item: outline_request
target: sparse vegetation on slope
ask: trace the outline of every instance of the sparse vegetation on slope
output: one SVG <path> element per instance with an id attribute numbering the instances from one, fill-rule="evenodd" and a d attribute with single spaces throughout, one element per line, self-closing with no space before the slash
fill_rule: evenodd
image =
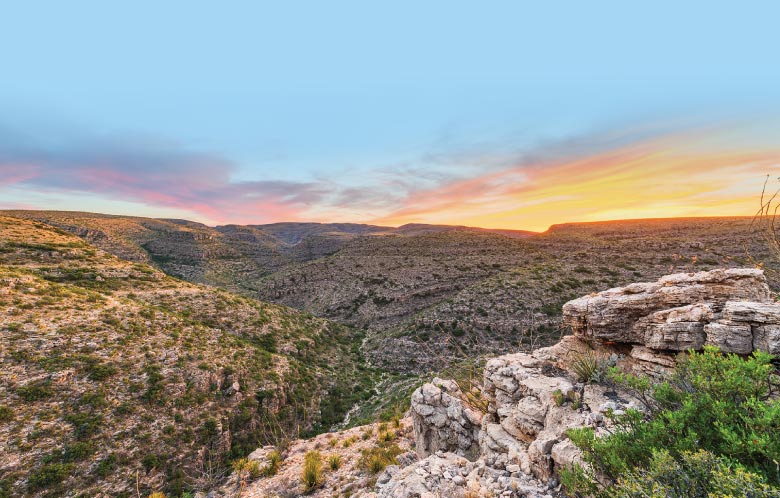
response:
<path id="1" fill-rule="evenodd" d="M 250 296 L 286 305 L 367 331 L 362 353 L 377 367 L 394 373 L 379 386 L 383 393 L 373 397 L 353 420 L 370 421 L 377 410 L 386 410 L 385 393 L 394 396 L 399 389 L 406 391 L 420 374 L 439 371 L 465 358 L 532 349 L 554 343 L 561 337 L 561 305 L 568 300 L 594 291 L 638 281 L 652 281 L 665 274 L 744 265 L 748 251 L 755 261 L 771 261 L 766 247 L 752 231 L 749 218 L 702 218 L 559 224 L 543 234 L 534 234 L 419 225 L 390 229 L 365 225 L 285 224 L 209 228 L 192 222 L 70 213 L 19 211 L 11 214 L 48 221 L 124 257 L 144 257 L 168 273 L 194 282 L 205 282 Z M 342 411 L 344 397 L 336 395 L 334 411 Z"/>
<path id="2" fill-rule="evenodd" d="M 364 366 L 357 348 L 361 335 L 354 330 L 283 307 L 176 280 L 147 265 L 120 260 L 63 231 L 34 221 L 0 217 L 0 309 L 0 373 L 0 437 L 6 442 L 0 461 L 0 480 L 11 495 L 58 496 L 70 489 L 89 494 L 134 495 L 136 484 L 144 491 L 163 490 L 175 497 L 185 490 L 214 486 L 230 461 L 244 456 L 259 445 L 303 433 L 319 431 L 342 419 L 344 412 L 372 385 L 372 372 Z"/>

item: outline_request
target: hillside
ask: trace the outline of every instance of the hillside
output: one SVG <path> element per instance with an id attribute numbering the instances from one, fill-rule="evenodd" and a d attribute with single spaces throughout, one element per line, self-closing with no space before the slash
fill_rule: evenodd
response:
<path id="1" fill-rule="evenodd" d="M 171 278 L 150 265 L 119 259 L 66 232 L 41 223 L 18 218 L 0 217 L 0 327 L 0 439 L 4 441 L 0 462 L 0 495 L 69 496 L 83 495 L 135 496 L 135 490 L 166 489 L 178 495 L 182 489 L 207 489 L 222 475 L 226 461 L 285 436 L 319 431 L 341 420 L 347 409 L 368 392 L 374 374 L 366 369 L 357 348 L 361 333 L 298 311 Z M 103 243 L 128 257 L 136 253 L 119 238 L 106 237 Z M 122 219 L 106 218 L 117 232 L 142 226 Z M 143 220 L 166 228 L 173 222 Z"/>
<path id="2" fill-rule="evenodd" d="M 122 257 L 150 262 L 166 272 L 191 281 L 219 286 L 251 297 L 282 304 L 368 331 L 364 351 L 374 364 L 404 374 L 436 370 L 468 356 L 498 353 L 508 348 L 526 350 L 552 343 L 560 337 L 560 304 L 572 298 L 601 288 L 622 285 L 638 279 L 654 279 L 666 273 L 747 264 L 746 251 L 758 261 L 770 260 L 760 239 L 750 232 L 750 218 L 692 218 L 561 224 L 541 234 L 519 231 L 487 230 L 456 226 L 408 225 L 397 228 L 352 224 L 286 223 L 267 225 L 209 227 L 191 222 L 60 212 L 15 211 L 7 214 L 47 221 Z"/>
<path id="3" fill-rule="evenodd" d="M 435 370 L 448 363 L 477 354 L 496 354 L 512 350 L 529 350 L 556 342 L 565 331 L 560 325 L 561 304 L 577 296 L 635 281 L 653 280 L 667 273 L 707 270 L 718 267 L 728 268 L 750 264 L 747 255 L 776 269 L 778 264 L 761 241 L 750 229 L 751 218 L 682 218 L 675 219 L 641 220 L 555 225 L 546 232 L 517 242 L 517 249 L 497 269 L 491 262 L 487 277 L 472 280 L 472 284 L 444 295 L 433 305 L 391 327 L 370 335 L 368 348 L 374 362 L 387 368 L 418 371 Z M 475 252 L 483 251 L 488 261 L 493 261 L 491 251 L 503 242 L 489 238 L 481 246 L 474 244 Z M 453 252 L 444 261 L 452 267 L 459 257 Z M 770 286 L 777 291 L 779 282 L 770 280 Z M 406 358 L 399 367 L 398 357 Z M 337 256 L 346 257 L 343 250 Z"/>

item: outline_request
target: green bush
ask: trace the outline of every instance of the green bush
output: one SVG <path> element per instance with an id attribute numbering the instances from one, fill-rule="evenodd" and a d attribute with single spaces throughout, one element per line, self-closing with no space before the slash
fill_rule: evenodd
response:
<path id="1" fill-rule="evenodd" d="M 100 460 L 95 470 L 95 474 L 100 478 L 104 478 L 110 475 L 115 469 L 118 463 L 117 458 L 115 454 L 112 453 Z"/>
<path id="2" fill-rule="evenodd" d="M 6 422 L 10 421 L 14 418 L 14 414 L 13 410 L 9 407 L 5 405 L 0 405 L 0 422 Z"/>
<path id="3" fill-rule="evenodd" d="M 4 479 L 0 479 L 0 498 L 12 498 L 11 489 L 11 484 L 10 479 L 6 478 L 2 478 Z"/>
<path id="4" fill-rule="evenodd" d="M 771 487 L 762 476 L 745 470 L 742 466 L 731 463 L 726 459 L 703 450 L 696 452 L 684 452 L 676 459 L 670 455 L 668 451 L 662 450 L 653 454 L 647 468 L 637 469 L 621 477 L 614 488 L 610 489 L 610 495 L 624 498 L 731 497 L 743 496 L 756 498 L 780 496 L 780 490 Z"/>
<path id="5" fill-rule="evenodd" d="M 616 426 L 607 437 L 596 438 L 592 428 L 582 428 L 568 431 L 569 438 L 581 449 L 592 470 L 586 471 L 581 467 L 562 472 L 562 478 L 569 492 L 579 495 L 617 496 L 635 496 L 618 494 L 610 487 L 616 483 L 629 483 L 635 488 L 654 481 L 649 477 L 661 473 L 677 480 L 666 484 L 692 490 L 690 482 L 718 483 L 725 488 L 727 478 L 740 479 L 758 486 L 765 482 L 777 486 L 780 482 L 778 463 L 780 459 L 780 401 L 769 396 L 778 393 L 779 380 L 769 354 L 757 352 L 747 359 L 734 355 L 724 355 L 714 348 L 707 348 L 701 353 L 693 353 L 682 359 L 668 380 L 654 385 L 647 379 L 621 373 L 614 369 L 610 372 L 611 379 L 631 391 L 646 404 L 646 413 L 630 410 L 619 416 L 610 415 Z M 707 474 L 696 473 L 703 468 L 709 469 Z M 707 496 L 696 494 L 684 494 L 678 496 Z M 648 484 L 646 491 L 656 489 Z"/>
<path id="6" fill-rule="evenodd" d="M 64 463 L 53 463 L 46 464 L 31 473 L 28 478 L 28 486 L 34 490 L 50 486 L 61 482 L 67 478 L 71 472 L 73 465 Z"/>
<path id="7" fill-rule="evenodd" d="M 103 418 L 101 414 L 94 414 L 77 412 L 65 415 L 63 419 L 73 425 L 75 437 L 80 440 L 85 439 L 99 431 Z"/>
<path id="8" fill-rule="evenodd" d="M 142 463 L 147 472 L 152 469 L 160 467 L 163 463 L 163 459 L 159 456 L 155 454 L 148 454 L 142 459 Z"/>
<path id="9" fill-rule="evenodd" d="M 53 394 L 50 386 L 51 382 L 47 380 L 47 381 L 38 382 L 19 387 L 16 389 L 16 393 L 26 402 L 32 402 L 48 398 Z"/>
<path id="10" fill-rule="evenodd" d="M 89 379 L 95 381 L 101 381 L 106 379 L 116 374 L 118 369 L 113 365 L 109 363 L 97 363 L 89 366 L 87 370 Z"/>

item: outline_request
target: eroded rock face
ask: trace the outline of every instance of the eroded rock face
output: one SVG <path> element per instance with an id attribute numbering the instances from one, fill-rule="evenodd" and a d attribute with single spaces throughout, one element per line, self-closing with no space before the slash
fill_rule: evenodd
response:
<path id="1" fill-rule="evenodd" d="M 568 372 L 557 367 L 553 361 L 564 355 L 563 348 L 546 348 L 530 354 L 520 353 L 492 359 L 486 365 L 484 376 L 484 394 L 489 401 L 488 410 L 483 420 L 483 428 L 480 438 L 482 457 L 491 468 L 510 470 L 516 468 L 545 482 L 552 479 L 560 466 L 568 466 L 581 461 L 581 455 L 577 449 L 561 443 L 567 441 L 566 430 L 575 427 L 604 425 L 605 419 L 600 411 L 605 401 L 612 401 L 611 409 L 625 408 L 633 401 L 618 398 L 614 400 L 593 394 L 599 392 L 595 387 L 578 384 Z M 583 343 L 575 339 L 565 341 L 567 346 L 576 352 Z"/>
<path id="2" fill-rule="evenodd" d="M 639 345 L 654 351 L 674 351 L 699 350 L 706 345 L 718 346 L 724 352 L 747 354 L 758 348 L 771 352 L 780 350 L 778 335 L 780 328 L 780 305 L 772 302 L 763 272 L 757 269 L 729 269 L 687 274 L 668 275 L 653 283 L 638 283 L 605 291 L 568 302 L 563 307 L 564 320 L 578 336 L 606 341 Z"/>
<path id="3" fill-rule="evenodd" d="M 457 384 L 451 380 L 436 379 L 431 383 L 424 384 L 413 393 L 411 403 L 411 411 L 414 428 L 416 451 L 422 459 L 440 450 L 450 452 L 474 460 L 479 453 L 479 433 L 483 415 L 463 402 L 464 397 Z"/>

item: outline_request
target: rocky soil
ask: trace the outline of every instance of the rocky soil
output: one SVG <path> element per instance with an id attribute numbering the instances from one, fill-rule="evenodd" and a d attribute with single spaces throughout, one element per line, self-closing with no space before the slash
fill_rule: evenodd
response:
<path id="1" fill-rule="evenodd" d="M 218 494 L 225 497 L 237 496 L 252 498 L 288 497 L 305 495 L 320 498 L 339 496 L 365 496 L 377 483 L 385 479 L 387 465 L 406 466 L 417 460 L 410 418 L 372 424 L 320 435 L 314 438 L 294 440 L 281 452 L 282 458 L 276 474 L 246 483 L 241 483 L 235 473 Z M 302 480 L 305 455 L 310 452 L 318 452 L 322 463 L 322 479 L 313 489 L 307 489 Z M 267 466 L 270 454 L 278 449 L 272 446 L 256 449 L 249 457 L 263 468 Z M 381 453 L 394 455 L 391 459 L 373 468 L 369 467 L 366 455 Z M 331 466 L 330 460 L 334 457 L 338 458 L 338 466 Z"/>

